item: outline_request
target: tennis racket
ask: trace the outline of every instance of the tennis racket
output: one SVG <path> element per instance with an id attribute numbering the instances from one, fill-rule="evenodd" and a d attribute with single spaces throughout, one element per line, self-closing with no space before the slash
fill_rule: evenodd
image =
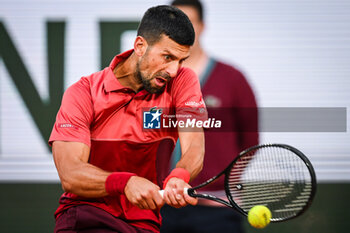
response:
<path id="1" fill-rule="evenodd" d="M 243 151 L 232 161 L 228 167 L 216 176 L 197 186 L 187 190 L 188 195 L 195 197 L 209 199 L 223 204 L 236 210 L 240 213 L 246 216 L 251 208 L 256 205 L 263 205 L 269 208 L 272 215 L 270 222 L 279 222 L 291 219 L 301 215 L 310 206 L 316 191 L 316 178 L 314 170 L 311 163 L 303 153 L 291 146 L 283 144 L 266 144 L 255 146 Z M 225 177 L 225 191 L 228 201 L 224 200 L 212 195 L 203 193 L 196 193 L 197 190 L 215 181 L 223 174 Z"/>

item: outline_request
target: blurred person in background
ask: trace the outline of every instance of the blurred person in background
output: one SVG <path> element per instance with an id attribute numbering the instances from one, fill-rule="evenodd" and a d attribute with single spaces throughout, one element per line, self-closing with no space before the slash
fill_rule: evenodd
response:
<path id="1" fill-rule="evenodd" d="M 203 170 L 191 184 L 194 187 L 216 175 L 220 172 L 243 150 L 254 145 L 258 144 L 258 126 L 257 105 L 253 91 L 243 74 L 239 70 L 212 57 L 205 52 L 201 44 L 201 36 L 205 27 L 203 7 L 200 1 L 196 0 L 176 0 L 170 3 L 184 12 L 189 18 L 194 26 L 195 34 L 195 42 L 192 48 L 190 57 L 184 62 L 184 66 L 192 68 L 198 76 L 201 86 L 203 96 L 208 109 L 209 116 L 217 109 L 221 109 L 225 116 L 225 119 L 229 119 L 232 130 L 222 129 L 226 132 L 213 132 L 205 131 L 205 154 Z M 189 206 L 179 209 L 168 206 L 164 206 L 161 211 L 163 219 L 163 224 L 161 228 L 161 233 L 184 232 L 198 233 L 215 232 L 244 232 L 242 224 L 242 216 L 232 209 L 213 201 L 199 198 L 197 206 Z M 225 200 L 224 179 L 219 180 L 201 189 L 204 193 L 210 193 Z M 173 165 L 181 156 L 181 151 L 179 142 L 173 154 Z"/>

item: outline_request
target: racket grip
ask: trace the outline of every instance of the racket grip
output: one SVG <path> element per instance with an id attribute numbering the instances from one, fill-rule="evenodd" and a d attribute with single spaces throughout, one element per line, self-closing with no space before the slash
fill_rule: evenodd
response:
<path id="1" fill-rule="evenodd" d="M 159 190 L 159 193 L 163 199 L 164 196 L 164 190 Z M 184 194 L 186 192 L 188 195 L 188 188 L 184 188 Z"/>

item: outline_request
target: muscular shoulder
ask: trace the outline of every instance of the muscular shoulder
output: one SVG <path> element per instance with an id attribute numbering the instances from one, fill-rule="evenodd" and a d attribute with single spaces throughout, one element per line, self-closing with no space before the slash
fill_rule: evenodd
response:
<path id="1" fill-rule="evenodd" d="M 180 68 L 175 78 L 172 80 L 171 81 L 168 86 L 169 90 L 168 91 L 172 93 L 173 93 L 180 89 L 186 88 L 192 86 L 196 86 L 199 81 L 198 82 L 198 78 L 194 71 L 192 69 L 185 67 L 181 67 L 183 68 Z"/>
<path id="2" fill-rule="evenodd" d="M 186 82 L 190 80 L 196 80 L 198 79 L 196 74 L 195 73 L 192 69 L 185 67 L 181 67 L 183 68 L 180 68 L 177 75 L 174 80 L 177 83 Z"/>
<path id="3" fill-rule="evenodd" d="M 198 78 L 194 71 L 189 68 L 180 68 L 177 75 L 169 84 L 169 90 L 172 100 L 176 107 L 182 107 L 186 106 L 186 103 L 198 103 L 197 107 L 201 107 L 205 104 L 202 98 L 202 95 Z"/>
<path id="4" fill-rule="evenodd" d="M 94 94 L 95 93 L 96 93 L 98 89 L 103 88 L 103 82 L 106 70 L 105 69 L 100 71 L 99 71 L 86 76 L 81 77 L 77 82 L 70 86 L 67 90 L 67 92 L 70 92 L 76 94 L 82 98 L 87 97 L 92 98 Z"/>
<path id="5" fill-rule="evenodd" d="M 101 70 L 103 71 L 96 72 L 89 75 L 81 77 L 78 81 L 70 86 L 66 91 L 64 95 L 61 107 L 68 106 L 76 111 L 82 112 L 89 113 L 89 116 L 93 111 L 93 104 L 95 99 L 98 95 L 98 93 L 101 93 L 101 88 L 103 88 L 103 80 L 105 70 Z"/>

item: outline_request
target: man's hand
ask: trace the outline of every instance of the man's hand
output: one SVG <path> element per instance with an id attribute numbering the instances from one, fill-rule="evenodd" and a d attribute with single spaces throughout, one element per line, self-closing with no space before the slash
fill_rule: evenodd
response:
<path id="1" fill-rule="evenodd" d="M 127 183 L 124 190 L 125 194 L 128 199 L 132 204 L 137 206 L 141 209 L 150 209 L 154 210 L 158 208 L 159 209 L 164 205 L 164 201 L 160 194 L 159 193 L 160 188 L 156 185 L 150 181 L 144 178 L 137 176 L 132 176 Z"/>
<path id="2" fill-rule="evenodd" d="M 184 207 L 185 206 L 189 204 L 194 205 L 196 205 L 198 201 L 196 198 L 191 197 L 186 193 L 184 192 L 184 188 L 188 188 L 192 187 L 181 179 L 174 177 L 168 181 L 168 182 L 164 190 L 164 200 L 167 204 L 176 208 Z"/>

